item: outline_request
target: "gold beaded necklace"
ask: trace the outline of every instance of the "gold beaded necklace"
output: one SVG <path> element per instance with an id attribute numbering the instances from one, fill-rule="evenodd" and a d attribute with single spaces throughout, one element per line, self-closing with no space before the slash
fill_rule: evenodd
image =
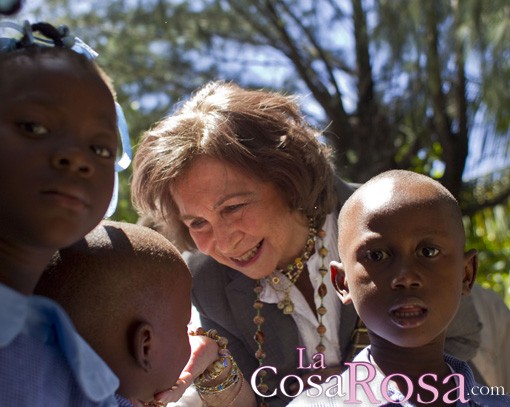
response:
<path id="1" fill-rule="evenodd" d="M 323 339 L 327 328 L 322 324 L 323 316 L 328 312 L 324 304 L 324 298 L 327 294 L 327 288 L 324 282 L 324 279 L 328 272 L 326 261 L 328 250 L 324 245 L 324 240 L 326 233 L 323 229 L 317 231 L 311 218 L 309 224 L 309 232 L 303 255 L 295 259 L 294 263 L 290 264 L 284 269 L 278 269 L 266 278 L 272 288 L 277 292 L 283 292 L 283 299 L 277 303 L 278 308 L 286 315 L 292 314 L 294 310 L 294 305 L 290 297 L 290 291 L 292 286 L 296 283 L 305 267 L 306 263 L 314 252 L 316 240 L 320 246 L 318 253 L 321 258 L 321 263 L 318 270 L 321 276 L 321 283 L 318 289 L 318 293 L 321 301 L 319 306 L 316 310 L 317 314 L 318 322 L 317 332 L 319 336 L 319 342 L 316 348 L 317 352 L 323 353 L 325 350 Z M 254 338 L 257 344 L 257 350 L 254 355 L 259 362 L 259 366 L 262 366 L 266 357 L 266 353 L 263 349 L 263 344 L 265 337 L 262 327 L 264 320 L 261 312 L 264 304 L 260 299 L 263 288 L 261 284 L 261 280 L 257 280 L 256 286 L 254 289 L 256 296 L 253 306 L 256 310 L 256 314 L 253 321 L 256 326 Z M 257 388 L 261 394 L 265 394 L 268 390 L 268 386 L 264 382 L 265 370 L 259 371 L 259 381 Z M 288 284 L 280 290 L 281 279 L 275 273 L 280 272 L 288 278 Z M 269 405 L 263 399 L 259 406 L 266 407 Z"/>
<path id="2" fill-rule="evenodd" d="M 309 231 L 303 255 L 300 257 L 295 258 L 294 263 L 290 264 L 284 269 L 276 269 L 266 280 L 277 294 L 283 293 L 283 299 L 278 301 L 277 306 L 284 314 L 289 315 L 294 312 L 294 304 L 290 297 L 290 291 L 293 285 L 297 282 L 303 271 L 306 263 L 314 252 L 315 248 L 315 237 L 317 233 L 312 223 L 309 227 Z M 288 280 L 281 279 L 279 275 L 280 273 L 286 276 Z"/>

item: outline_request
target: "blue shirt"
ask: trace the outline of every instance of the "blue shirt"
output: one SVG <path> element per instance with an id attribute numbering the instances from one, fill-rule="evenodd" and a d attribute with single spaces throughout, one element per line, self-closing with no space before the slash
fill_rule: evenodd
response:
<path id="1" fill-rule="evenodd" d="M 119 383 L 118 379 L 106 364 L 78 334 L 69 318 L 60 306 L 50 299 L 39 296 L 24 296 L 0 283 L 0 404 L 4 407 L 18 407 L 22 406 L 39 407 L 71 407 L 85 406 L 104 407 L 117 406 L 114 395 Z"/>
<path id="2" fill-rule="evenodd" d="M 118 407 L 133 407 L 133 405 L 129 400 L 122 396 L 117 393 L 115 396 L 116 400 L 118 404 Z"/>
<path id="3" fill-rule="evenodd" d="M 389 398 L 393 402 L 388 402 L 382 395 L 382 383 L 385 378 L 384 373 L 377 367 L 371 371 L 376 375 L 368 381 L 371 392 L 367 392 L 360 386 L 356 385 L 356 396 L 349 402 L 349 369 L 341 375 L 342 381 L 341 386 L 344 397 L 337 395 L 328 397 L 327 390 L 337 383 L 336 379 L 321 385 L 322 393 L 317 396 L 318 389 L 310 389 L 310 394 L 303 392 L 289 404 L 289 407 L 325 407 L 358 406 L 401 407 L 416 407 L 408 401 L 404 401 L 405 397 L 391 380 L 385 389 Z M 510 396 L 500 395 L 482 395 L 476 393 L 486 393 L 490 388 L 479 385 L 475 382 L 473 374 L 468 364 L 445 353 L 444 359 L 454 373 L 462 375 L 464 379 L 465 398 L 467 403 L 459 401 L 450 403 L 451 407 L 489 407 L 510 406 Z M 370 358 L 370 345 L 355 357 L 353 362 L 360 362 L 373 365 Z M 366 370 L 360 374 L 360 380 L 367 378 Z M 458 399 L 453 395 L 449 395 L 449 399 Z M 355 397 L 358 403 L 353 403 Z M 370 398 L 369 393 L 374 396 Z M 336 388 L 332 391 L 336 393 Z"/>

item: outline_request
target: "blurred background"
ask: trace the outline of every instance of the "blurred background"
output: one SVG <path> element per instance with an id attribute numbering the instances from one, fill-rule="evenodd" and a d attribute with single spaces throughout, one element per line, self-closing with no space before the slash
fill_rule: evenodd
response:
<path id="1" fill-rule="evenodd" d="M 56 25 L 64 24 L 99 53 L 98 63 L 113 77 L 119 100 L 125 111 L 134 148 L 142 132 L 169 113 L 196 88 L 213 79 L 231 80 L 247 87 L 274 89 L 298 96 L 310 122 L 323 130 L 324 141 L 334 147 L 337 173 L 347 181 L 362 182 L 384 170 L 395 168 L 411 169 L 437 178 L 459 199 L 464 213 L 469 246 L 480 250 L 479 283 L 498 292 L 510 307 L 510 3 L 506 0 L 192 0 L 188 1 L 168 0 L 26 0 L 21 10 L 3 19 L 48 21 Z M 133 222 L 138 219 L 129 201 L 130 170 L 121 173 L 119 206 L 113 218 Z"/>

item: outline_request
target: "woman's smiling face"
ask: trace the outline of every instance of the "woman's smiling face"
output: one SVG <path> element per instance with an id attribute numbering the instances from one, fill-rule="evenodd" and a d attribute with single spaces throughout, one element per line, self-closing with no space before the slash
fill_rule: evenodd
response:
<path id="1" fill-rule="evenodd" d="M 236 167 L 213 158 L 201 157 L 191 167 L 170 189 L 178 209 L 181 219 L 188 228 L 191 236 L 200 251 L 212 257 L 217 261 L 241 272 L 251 278 L 258 279 L 267 276 L 278 267 L 284 267 L 302 254 L 308 232 L 308 221 L 300 211 L 291 210 L 275 186 L 269 182 L 262 182 Z"/>

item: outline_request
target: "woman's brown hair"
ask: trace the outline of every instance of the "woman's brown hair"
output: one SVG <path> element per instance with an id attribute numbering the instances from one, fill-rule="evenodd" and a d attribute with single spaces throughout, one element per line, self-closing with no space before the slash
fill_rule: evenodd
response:
<path id="1" fill-rule="evenodd" d="M 133 204 L 141 214 L 147 215 L 164 224 L 165 233 L 180 250 L 196 248 L 185 226 L 179 219 L 179 214 L 171 193 L 171 185 L 188 170 L 197 158 L 207 156 L 230 164 L 261 181 L 274 183 L 291 209 L 300 210 L 319 225 L 323 223 L 326 215 L 335 209 L 336 199 L 333 183 L 333 169 L 329 159 L 330 149 L 319 141 L 319 132 L 306 122 L 294 98 L 274 92 L 244 89 L 233 83 L 212 82 L 200 89 L 173 114 L 164 119 L 142 136 L 133 164 L 132 196 Z"/>

